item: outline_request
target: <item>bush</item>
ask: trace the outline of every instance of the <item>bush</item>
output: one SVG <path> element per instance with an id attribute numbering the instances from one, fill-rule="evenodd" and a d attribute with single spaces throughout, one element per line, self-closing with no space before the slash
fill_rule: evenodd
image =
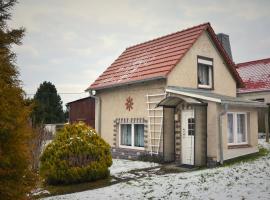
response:
<path id="1" fill-rule="evenodd" d="M 110 147 L 94 130 L 83 123 L 77 123 L 79 124 L 65 125 L 63 129 L 57 132 L 56 139 L 46 147 L 41 157 L 40 175 L 50 184 L 65 184 L 92 181 L 104 178 L 110 174 L 108 169 L 112 163 L 112 159 L 110 151 Z"/>
<path id="2" fill-rule="evenodd" d="M 162 155 L 157 155 L 153 154 L 153 155 L 145 153 L 146 154 L 140 154 L 142 155 L 138 156 L 138 160 L 146 162 L 151 162 L 158 163 L 162 164 L 165 163 Z"/>

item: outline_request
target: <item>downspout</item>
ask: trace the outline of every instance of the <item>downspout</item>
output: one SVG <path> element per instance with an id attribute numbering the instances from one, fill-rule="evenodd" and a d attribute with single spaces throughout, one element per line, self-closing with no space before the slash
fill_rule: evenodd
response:
<path id="1" fill-rule="evenodd" d="M 101 101 L 100 97 L 94 96 L 95 100 L 95 117 L 96 119 L 97 117 L 97 122 L 95 118 L 95 127 L 96 125 L 97 127 L 95 128 L 96 130 L 99 134 L 101 137 Z"/>
<path id="2" fill-rule="evenodd" d="M 224 109 L 221 113 L 220 111 L 218 120 L 219 124 L 219 148 L 220 160 L 220 164 L 222 165 L 224 160 L 223 155 L 223 141 L 222 126 L 222 116 L 226 114 L 228 110 L 228 104 L 222 104 L 224 105 Z"/>
<path id="3" fill-rule="evenodd" d="M 95 99 L 95 129 L 97 133 L 101 136 L 101 101 L 100 97 L 96 96 L 92 94 L 92 91 L 89 91 L 90 97 Z"/>

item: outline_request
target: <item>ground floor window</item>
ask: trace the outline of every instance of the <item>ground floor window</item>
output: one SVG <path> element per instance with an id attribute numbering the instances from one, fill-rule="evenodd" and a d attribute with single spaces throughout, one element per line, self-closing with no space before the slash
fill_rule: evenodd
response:
<path id="1" fill-rule="evenodd" d="M 120 146 L 127 147 L 144 147 L 144 124 L 120 124 Z"/>
<path id="2" fill-rule="evenodd" d="M 245 113 L 231 113 L 231 112 L 227 114 L 227 138 L 228 144 L 234 145 L 235 144 L 247 144 L 247 114 Z"/>

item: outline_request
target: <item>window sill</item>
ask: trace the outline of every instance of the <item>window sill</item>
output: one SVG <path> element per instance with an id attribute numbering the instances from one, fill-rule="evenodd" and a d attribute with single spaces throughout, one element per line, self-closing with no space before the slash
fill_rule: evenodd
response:
<path id="1" fill-rule="evenodd" d="M 214 88 L 210 85 L 200 85 L 199 83 L 198 88 L 202 89 L 206 89 L 210 90 Z"/>
<path id="2" fill-rule="evenodd" d="M 145 148 L 143 147 L 127 146 L 123 145 L 119 145 L 119 148 L 129 149 L 138 150 L 145 150 Z"/>
<path id="3" fill-rule="evenodd" d="M 248 144 L 237 144 L 233 145 L 228 145 L 228 149 L 236 149 L 243 148 L 247 148 L 252 147 Z"/>

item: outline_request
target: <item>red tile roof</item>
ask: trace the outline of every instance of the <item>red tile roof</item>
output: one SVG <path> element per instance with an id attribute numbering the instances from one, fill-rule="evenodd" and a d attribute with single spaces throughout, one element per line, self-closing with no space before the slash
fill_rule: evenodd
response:
<path id="1" fill-rule="evenodd" d="M 262 91 L 270 91 L 270 58 L 266 58 L 268 59 L 264 59 L 253 61 L 242 63 L 237 64 L 237 70 L 238 72 L 245 84 L 245 88 L 238 89 L 238 92 L 241 93 L 255 92 Z"/>
<path id="2" fill-rule="evenodd" d="M 207 31 L 216 45 L 221 54 L 224 58 L 230 71 L 237 82 L 239 87 L 242 85 L 242 81 L 235 69 L 235 66 L 219 42 L 209 22 L 204 24 L 203 24 L 174 33 L 127 48 L 90 86 L 87 90 L 92 89 L 96 90 L 111 87 L 142 81 L 151 80 L 161 78 L 166 78 L 173 68 L 177 65 L 192 46 L 203 32 Z"/>

